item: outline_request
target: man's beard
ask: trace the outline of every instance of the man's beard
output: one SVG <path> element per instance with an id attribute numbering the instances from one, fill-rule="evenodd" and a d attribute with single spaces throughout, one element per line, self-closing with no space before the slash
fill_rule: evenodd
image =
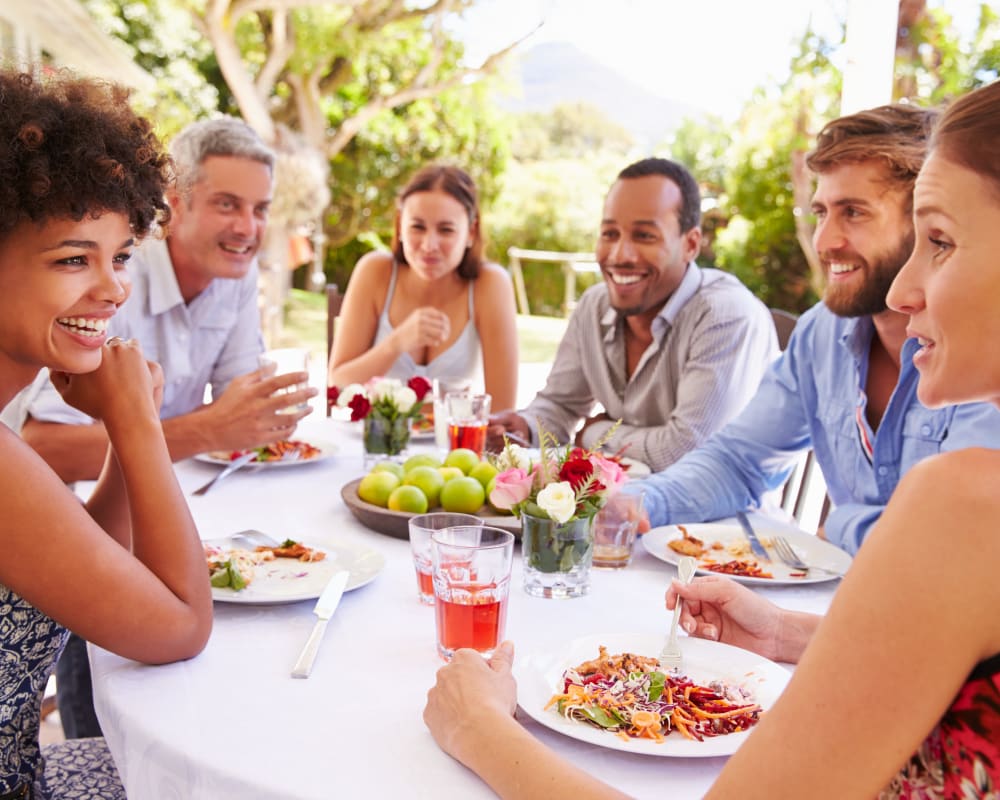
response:
<path id="1" fill-rule="evenodd" d="M 835 314 L 842 317 L 856 317 L 876 315 L 887 310 L 886 298 L 891 285 L 897 274 L 909 258 L 914 246 L 915 237 L 912 230 L 891 253 L 879 257 L 874 261 L 866 265 L 866 273 L 863 285 L 855 291 L 841 290 L 833 282 L 827 285 L 823 299 L 827 307 Z M 838 258 L 828 258 L 827 261 L 838 261 Z"/>

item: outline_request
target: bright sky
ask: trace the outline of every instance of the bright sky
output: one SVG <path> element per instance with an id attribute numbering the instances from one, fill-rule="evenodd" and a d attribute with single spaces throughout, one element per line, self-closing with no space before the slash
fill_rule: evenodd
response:
<path id="1" fill-rule="evenodd" d="M 783 81 L 796 45 L 811 21 L 813 28 L 833 39 L 838 35 L 840 22 L 846 19 L 848 0 L 481 0 L 467 16 L 462 36 L 473 61 L 527 33 L 542 20 L 545 25 L 524 44 L 528 47 L 547 41 L 570 41 L 585 52 L 658 95 L 705 107 L 707 96 L 714 111 L 735 117 L 755 87 L 769 80 Z M 946 6 L 961 30 L 970 30 L 977 19 L 979 0 L 928 0 L 929 7 Z"/>

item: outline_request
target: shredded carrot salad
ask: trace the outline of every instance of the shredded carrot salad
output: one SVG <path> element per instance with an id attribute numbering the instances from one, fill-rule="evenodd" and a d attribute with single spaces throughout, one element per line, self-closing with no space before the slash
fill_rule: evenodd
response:
<path id="1" fill-rule="evenodd" d="M 306 442 L 297 440 L 282 440 L 264 446 L 252 449 L 256 454 L 253 461 L 258 462 L 289 460 L 307 460 L 315 458 L 321 454 L 320 449 Z M 251 451 L 248 450 L 238 450 L 229 453 L 229 459 L 234 460 Z"/>
<path id="2" fill-rule="evenodd" d="M 759 721 L 762 710 L 742 689 L 713 682 L 706 686 L 699 685 L 684 677 L 671 676 L 659 671 L 657 659 L 627 653 L 610 656 L 602 645 L 598 657 L 563 673 L 563 692 L 553 695 L 545 709 L 555 707 L 563 716 L 590 724 L 613 733 L 624 739 L 643 738 L 661 742 L 675 730 L 692 741 L 748 730 Z"/>

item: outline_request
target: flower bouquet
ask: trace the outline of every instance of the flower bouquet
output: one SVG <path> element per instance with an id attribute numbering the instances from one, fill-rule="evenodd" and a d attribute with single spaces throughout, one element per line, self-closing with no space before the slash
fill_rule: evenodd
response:
<path id="1" fill-rule="evenodd" d="M 351 422 L 364 421 L 364 435 L 365 467 L 369 468 L 372 462 L 381 457 L 399 456 L 403 453 L 409 442 L 412 421 L 421 417 L 423 403 L 431 394 L 431 383 L 419 376 L 414 376 L 405 385 L 399 379 L 376 377 L 363 384 L 351 384 L 340 390 L 336 387 L 328 388 L 328 402 L 349 409 Z"/>
<path id="2" fill-rule="evenodd" d="M 627 478 L 619 463 L 600 454 L 600 442 L 593 451 L 571 446 L 559 446 L 552 435 L 540 428 L 540 456 L 534 462 L 525 449 L 506 442 L 504 451 L 496 458 L 496 465 L 501 471 L 496 477 L 489 499 L 493 506 L 519 515 L 522 523 L 522 551 L 524 558 L 525 590 L 531 595 L 549 597 L 574 597 L 586 594 L 589 589 L 589 573 L 593 552 L 593 518 Z"/>

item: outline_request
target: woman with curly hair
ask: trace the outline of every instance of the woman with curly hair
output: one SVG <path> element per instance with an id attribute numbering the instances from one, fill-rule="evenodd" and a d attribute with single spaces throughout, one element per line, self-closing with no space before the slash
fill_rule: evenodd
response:
<path id="1" fill-rule="evenodd" d="M 111 443 L 93 496 L 83 505 L 34 451 L 4 426 L 0 426 L 0 496 L 4 511 L 0 579 L 0 798 L 93 797 L 125 797 L 102 740 L 81 740 L 41 750 L 38 739 L 40 702 L 49 676 L 69 631 L 125 657 L 153 664 L 190 658 L 202 650 L 211 631 L 211 600 L 200 539 L 173 473 L 158 417 L 163 378 L 157 366 L 146 362 L 135 343 L 107 338 L 107 323 L 130 293 L 125 265 L 135 244 L 169 214 L 163 193 L 169 177 L 169 161 L 148 122 L 130 111 L 125 89 L 61 74 L 45 81 L 11 70 L 0 70 L 0 408 L 47 366 L 58 389 L 70 404 L 105 423 Z"/>
<path id="2" fill-rule="evenodd" d="M 469 174 L 455 166 L 432 165 L 419 170 L 398 195 L 392 252 L 372 252 L 359 259 L 347 288 L 329 366 L 329 384 L 336 386 L 364 382 L 378 375 L 406 380 L 418 374 L 426 378 L 465 377 L 483 381 L 495 411 L 515 406 L 518 370 L 515 303 L 510 280 L 502 268 L 485 260 L 476 186 Z"/>

